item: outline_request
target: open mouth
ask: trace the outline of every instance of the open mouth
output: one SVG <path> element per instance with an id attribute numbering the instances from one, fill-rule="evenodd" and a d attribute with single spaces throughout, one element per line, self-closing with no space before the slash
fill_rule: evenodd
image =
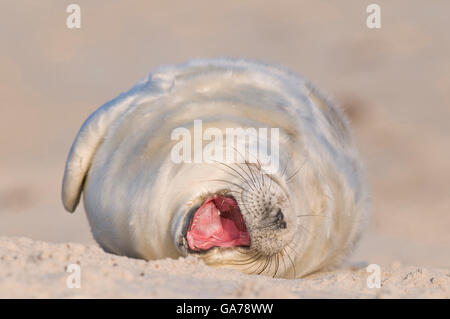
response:
<path id="1" fill-rule="evenodd" d="M 186 235 L 186 238 L 190 249 L 194 251 L 202 251 L 207 250 L 213 247 L 223 247 L 250 246 L 250 237 L 246 227 L 245 222 L 236 201 L 231 197 L 216 195 L 212 195 L 206 199 L 200 207 L 194 213 Z"/>

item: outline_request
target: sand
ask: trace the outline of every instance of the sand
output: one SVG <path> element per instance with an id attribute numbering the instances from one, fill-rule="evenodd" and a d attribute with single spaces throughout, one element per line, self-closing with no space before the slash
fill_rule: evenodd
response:
<path id="1" fill-rule="evenodd" d="M 72 243 L 62 244 L 54 244 L 22 238 L 0 238 L 0 298 L 167 298 L 435 298 L 450 297 L 450 269 L 440 269 L 405 266 L 398 263 L 381 268 L 381 288 L 368 288 L 367 281 L 369 274 L 363 266 L 347 266 L 335 271 L 318 273 L 301 279 L 278 279 L 262 276 L 242 274 L 238 271 L 213 268 L 205 265 L 200 259 L 193 257 L 147 261 L 118 256 L 106 253 L 96 246 Z M 67 271 L 69 264 L 80 265 L 80 288 L 69 288 L 67 282 L 72 273 Z"/>
<path id="2" fill-rule="evenodd" d="M 153 1 L 97 1 L 81 0 L 82 29 L 72 30 L 66 28 L 66 4 L 48 0 L 0 2 L 0 5 L 0 135 L 0 237 L 0 297 L 180 297 L 287 297 L 424 298 L 449 297 L 450 249 L 450 72 L 449 1 L 379 0 L 382 17 L 382 29 L 372 30 L 366 27 L 366 3 L 358 0 L 340 1 L 288 1 L 239 0 L 225 1 L 194 0 L 189 2 Z M 357 145 L 366 164 L 372 190 L 373 212 L 370 226 L 349 261 L 352 266 L 295 280 L 285 280 L 243 275 L 237 272 L 213 269 L 192 258 L 146 262 L 107 254 L 95 245 L 82 206 L 73 215 L 64 211 L 60 198 L 60 190 L 66 156 L 76 133 L 87 116 L 99 106 L 129 88 L 158 65 L 182 62 L 191 58 L 217 56 L 247 57 L 282 64 L 312 80 L 340 103 L 350 118 Z M 67 265 L 79 261 L 82 271 L 82 289 L 70 289 L 65 286 Z M 381 266 L 382 289 L 369 289 L 366 284 L 367 274 L 363 265 L 376 264 Z"/>

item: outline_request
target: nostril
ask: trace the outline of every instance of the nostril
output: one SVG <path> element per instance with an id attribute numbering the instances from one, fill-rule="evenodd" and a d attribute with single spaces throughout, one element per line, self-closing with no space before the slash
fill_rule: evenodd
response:
<path id="1" fill-rule="evenodd" d="M 281 210 L 282 209 L 278 209 L 278 211 L 276 215 L 277 220 L 279 221 L 283 220 L 284 216 Z"/>
<path id="2" fill-rule="evenodd" d="M 277 212 L 276 216 L 278 227 L 282 229 L 286 229 L 287 227 L 287 225 L 285 221 L 284 220 L 284 216 L 281 209 L 279 208 Z"/>

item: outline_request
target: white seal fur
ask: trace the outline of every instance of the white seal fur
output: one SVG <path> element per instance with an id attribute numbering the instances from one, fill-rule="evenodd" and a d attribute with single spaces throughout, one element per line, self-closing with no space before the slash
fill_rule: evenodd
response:
<path id="1" fill-rule="evenodd" d="M 72 146 L 67 160 L 62 189 L 63 204 L 67 211 L 74 212 L 83 191 L 85 208 L 94 237 L 106 251 L 121 255 L 147 259 L 153 259 L 196 254 L 209 265 L 238 269 L 244 272 L 291 278 L 297 277 L 339 265 L 351 250 L 363 230 L 369 209 L 369 197 L 363 169 L 353 142 L 347 122 L 340 109 L 305 79 L 282 68 L 244 59 L 191 60 L 185 64 L 160 67 L 127 92 L 100 107 L 83 124 Z M 275 127 L 280 129 L 280 169 L 274 173 L 266 173 L 259 164 L 220 165 L 220 163 L 174 163 L 169 154 L 176 141 L 170 140 L 171 132 L 178 127 L 192 128 L 192 121 L 202 119 L 204 127 L 214 127 L 223 130 L 228 127 Z M 195 211 L 207 197 L 222 192 L 233 195 L 245 221 L 251 241 L 250 247 L 217 247 L 201 252 L 191 250 L 186 240 L 186 233 Z"/>

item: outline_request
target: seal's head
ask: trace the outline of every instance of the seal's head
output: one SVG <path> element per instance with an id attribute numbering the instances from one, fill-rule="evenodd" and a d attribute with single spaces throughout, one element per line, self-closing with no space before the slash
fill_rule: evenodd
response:
<path id="1" fill-rule="evenodd" d="M 230 268 L 237 268 L 247 273 L 268 274 L 275 276 L 286 269 L 281 270 L 280 263 L 284 263 L 284 268 L 289 264 L 289 245 L 293 238 L 297 228 L 296 220 L 289 193 L 284 177 L 266 173 L 260 165 L 246 162 L 233 164 L 217 163 L 219 176 L 205 181 L 215 190 L 218 182 L 223 188 L 201 194 L 190 201 L 186 208 L 181 210 L 179 216 L 182 221 L 174 232 L 174 240 L 179 251 L 184 255 L 191 254 L 201 257 L 207 264 Z"/>

